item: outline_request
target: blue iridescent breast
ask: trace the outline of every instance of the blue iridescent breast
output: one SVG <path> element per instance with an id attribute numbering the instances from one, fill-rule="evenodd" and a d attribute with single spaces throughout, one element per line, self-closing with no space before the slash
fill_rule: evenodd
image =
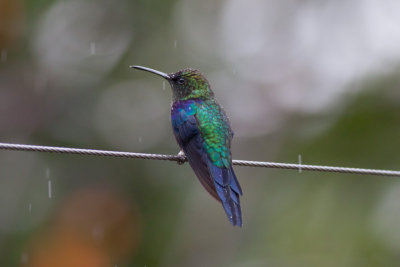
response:
<path id="1" fill-rule="evenodd" d="M 202 100 L 187 100 L 183 101 L 178 101 L 174 102 L 171 108 L 171 119 L 173 127 L 175 128 L 180 126 L 185 122 L 192 116 L 196 114 L 198 105 L 201 104 Z"/>

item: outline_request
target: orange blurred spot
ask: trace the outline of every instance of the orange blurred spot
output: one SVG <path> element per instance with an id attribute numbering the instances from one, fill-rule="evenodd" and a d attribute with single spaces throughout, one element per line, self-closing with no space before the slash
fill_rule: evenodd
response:
<path id="1" fill-rule="evenodd" d="M 74 266 L 91 267 L 107 267 L 112 266 L 110 258 L 107 254 L 97 248 L 74 233 L 65 233 L 62 235 L 57 235 L 50 237 L 46 237 L 49 239 L 39 240 L 38 238 L 33 246 L 35 247 L 29 255 L 28 265 L 34 267 L 52 267 L 56 266 L 61 267 L 70 267 Z"/>
<path id="2" fill-rule="evenodd" d="M 23 31 L 24 15 L 23 1 L 19 0 L 0 0 L 0 50 L 2 49 L 9 48 L 15 40 L 21 37 Z"/>
<path id="3" fill-rule="evenodd" d="M 56 214 L 47 228 L 43 229 L 31 243 L 28 266 L 36 267 L 59 266 L 63 267 L 82 266 L 92 267 L 113 266 L 113 263 L 127 260 L 135 251 L 138 245 L 139 233 L 139 225 L 137 211 L 132 205 L 132 200 L 108 189 L 102 188 L 85 188 L 71 194 L 61 204 Z"/>

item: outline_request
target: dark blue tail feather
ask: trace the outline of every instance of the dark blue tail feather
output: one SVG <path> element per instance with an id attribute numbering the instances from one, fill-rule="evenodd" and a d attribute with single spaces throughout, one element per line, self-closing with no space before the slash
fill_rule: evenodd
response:
<path id="1" fill-rule="evenodd" d="M 232 168 L 229 169 L 225 168 L 220 168 L 216 166 L 209 160 L 209 167 L 212 178 L 213 176 L 215 188 L 223 206 L 226 213 L 231 223 L 235 226 L 235 225 L 242 226 L 242 221 L 240 203 L 239 197 L 242 193 L 239 183 L 237 181 L 236 177 Z"/>

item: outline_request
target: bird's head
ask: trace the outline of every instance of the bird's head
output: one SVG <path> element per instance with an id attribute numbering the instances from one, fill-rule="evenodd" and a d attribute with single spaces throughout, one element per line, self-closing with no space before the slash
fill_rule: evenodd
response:
<path id="1" fill-rule="evenodd" d="M 168 74 L 152 69 L 146 67 L 138 66 L 130 66 L 133 68 L 150 72 L 161 76 L 167 80 L 170 84 L 172 88 L 173 96 L 174 100 L 203 99 L 209 99 L 214 97 L 214 95 L 207 80 L 204 76 L 200 71 L 188 68 L 179 71 L 174 73 Z"/>

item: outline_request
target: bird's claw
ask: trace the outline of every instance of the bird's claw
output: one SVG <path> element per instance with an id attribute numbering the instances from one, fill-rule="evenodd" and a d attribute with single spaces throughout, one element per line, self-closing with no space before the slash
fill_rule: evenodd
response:
<path id="1" fill-rule="evenodd" d="M 177 163 L 180 165 L 184 164 L 187 160 L 185 153 L 181 150 L 177 155 L 178 159 L 177 158 Z"/>

